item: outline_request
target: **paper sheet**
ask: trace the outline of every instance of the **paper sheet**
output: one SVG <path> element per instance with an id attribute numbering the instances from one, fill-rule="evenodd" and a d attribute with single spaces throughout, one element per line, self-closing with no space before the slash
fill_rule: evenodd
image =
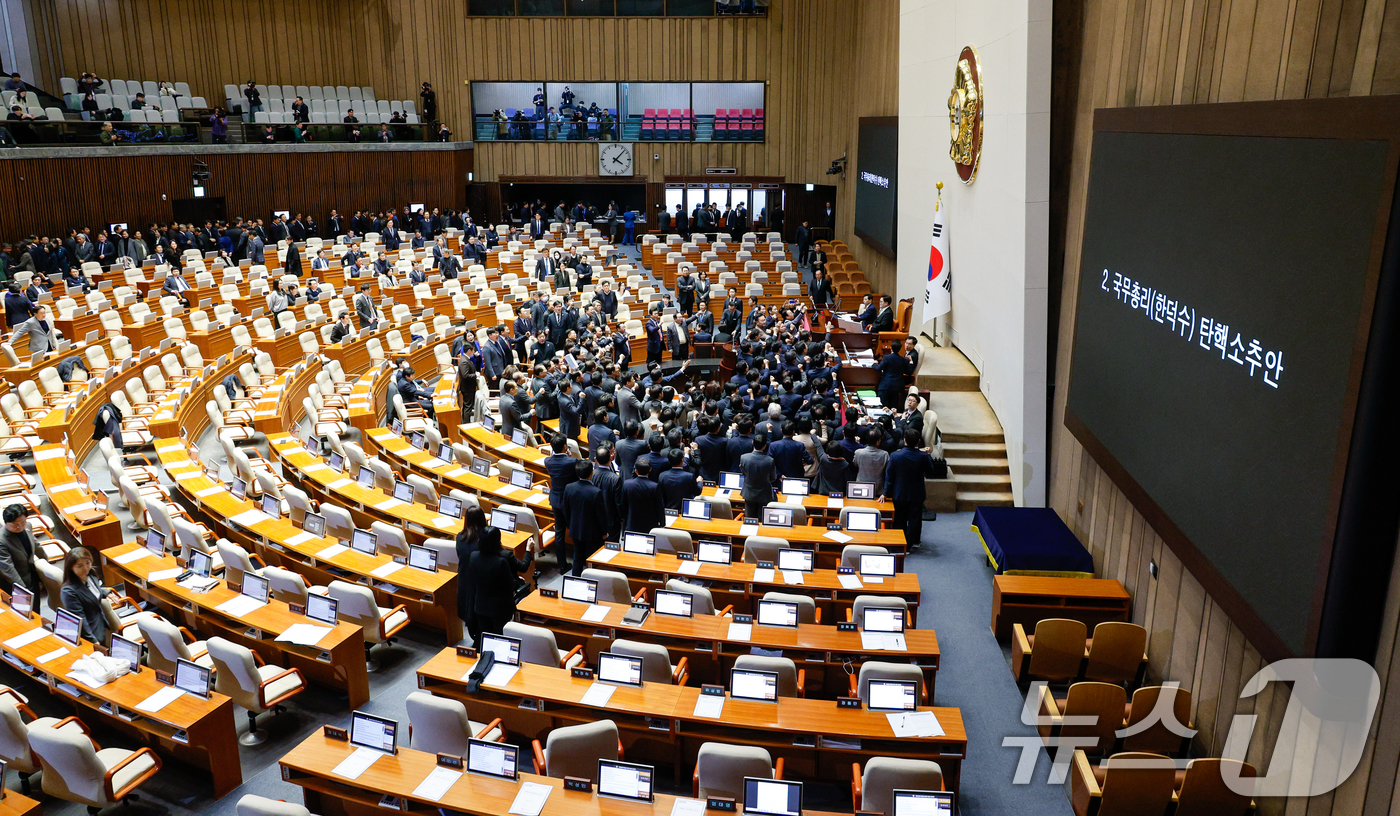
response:
<path id="1" fill-rule="evenodd" d="M 595 604 L 586 609 L 580 618 L 584 621 L 593 622 L 602 622 L 607 616 L 609 611 L 609 607 L 602 605 Z"/>
<path id="2" fill-rule="evenodd" d="M 506 686 L 519 671 L 520 667 L 502 663 L 496 663 L 483 681 L 483 685 L 494 686 Z M 463 675 L 462 680 L 466 681 L 471 673 L 471 669 Z"/>
<path id="3" fill-rule="evenodd" d="M 500 452 L 509 452 L 515 450 L 520 449 L 520 446 L 510 441 L 507 441 L 496 447 L 496 450 Z"/>
<path id="4" fill-rule="evenodd" d="M 175 577 L 181 574 L 183 570 L 179 568 L 170 568 L 172 569 L 158 570 L 148 573 L 147 578 L 147 582 L 155 582 Z"/>
<path id="5" fill-rule="evenodd" d="M 194 479 L 202 477 L 204 475 L 202 470 L 197 469 L 174 474 L 173 478 L 180 482 Z M 167 471 L 168 473 L 171 466 L 167 466 Z"/>
<path id="6" fill-rule="evenodd" d="M 861 631 L 862 648 L 871 651 L 876 650 L 907 651 L 907 649 L 903 635 L 883 633 L 876 633 Z"/>
<path id="7" fill-rule="evenodd" d="M 95 504 L 92 502 L 85 502 L 64 507 L 62 511 L 72 515 L 77 513 L 95 509 Z"/>
<path id="8" fill-rule="evenodd" d="M 240 595 L 237 597 L 229 600 L 215 607 L 216 610 L 234 617 L 242 617 L 266 605 L 266 604 L 246 595 Z"/>
<path id="9" fill-rule="evenodd" d="M 519 816 L 539 816 L 552 790 L 552 786 L 531 782 L 523 782 L 507 813 Z"/>
<path id="10" fill-rule="evenodd" d="M 157 691 L 134 706 L 135 710 L 151 713 L 158 712 L 175 700 L 184 695 L 185 691 L 173 686 L 168 686 Z"/>
<path id="11" fill-rule="evenodd" d="M 331 773 L 351 779 L 356 779 L 360 776 L 379 758 L 384 755 L 382 752 L 363 747 L 359 748 L 335 767 Z"/>
<path id="12" fill-rule="evenodd" d="M 758 526 L 750 524 L 742 524 L 739 531 L 739 535 L 747 536 L 758 535 Z"/>
<path id="13" fill-rule="evenodd" d="M 356 484 L 354 480 L 346 478 L 342 478 L 331 482 L 326 486 L 330 489 L 337 490 L 352 484 Z"/>
<path id="14" fill-rule="evenodd" d="M 861 579 L 868 584 L 882 584 L 884 581 L 884 576 L 861 576 Z"/>
<path id="15" fill-rule="evenodd" d="M 41 627 L 38 627 L 4 641 L 4 647 L 11 650 L 16 650 L 42 639 L 51 633 Z"/>
<path id="16" fill-rule="evenodd" d="M 803 585 L 805 582 L 803 573 L 799 571 L 789 570 L 784 570 L 782 573 L 784 583 L 790 585 Z"/>
<path id="17" fill-rule="evenodd" d="M 537 492 L 525 498 L 524 503 L 531 505 L 539 505 L 543 503 L 547 500 L 547 495 Z"/>
<path id="18" fill-rule="evenodd" d="M 328 465 L 320 462 L 305 465 L 300 468 L 303 472 L 312 473 L 330 469 Z"/>
<path id="19" fill-rule="evenodd" d="M 219 583 L 219 579 L 212 577 L 202 577 L 197 575 L 194 575 L 182 581 L 178 582 L 178 586 L 184 587 L 199 592 L 205 591 Z"/>
<path id="20" fill-rule="evenodd" d="M 71 651 L 66 647 L 61 647 L 38 657 L 36 662 L 40 664 L 45 664 L 67 654 Z"/>
<path id="21" fill-rule="evenodd" d="M 678 516 L 666 516 L 665 526 L 669 528 L 673 527 L 679 520 L 681 518 Z"/>
<path id="22" fill-rule="evenodd" d="M 860 589 L 864 587 L 861 580 L 857 575 L 851 574 L 839 574 L 838 579 L 843 589 Z"/>
<path id="23" fill-rule="evenodd" d="M 433 801 L 439 801 L 456 782 L 463 776 L 463 772 L 444 767 L 435 767 L 414 790 L 412 796 Z"/>
<path id="24" fill-rule="evenodd" d="M 390 511 L 398 507 L 408 504 L 393 497 L 374 505 L 375 509 L 383 511 Z"/>
<path id="25" fill-rule="evenodd" d="M 316 557 L 321 559 L 328 560 L 336 557 L 342 553 L 346 552 L 348 548 L 344 545 L 336 544 L 328 547 L 316 553 Z"/>
<path id="26" fill-rule="evenodd" d="M 66 448 L 54 448 L 54 449 L 38 451 L 33 454 L 33 459 L 37 461 L 43 461 L 48 459 L 61 457 L 66 455 Z"/>
<path id="27" fill-rule="evenodd" d="M 401 569 L 403 565 L 391 561 L 371 571 L 371 574 L 380 578 L 385 578 Z"/>
<path id="28" fill-rule="evenodd" d="M 435 516 L 430 523 L 433 527 L 444 528 L 452 526 L 458 520 L 445 516 Z"/>
<path id="29" fill-rule="evenodd" d="M 942 736 L 945 732 L 937 718 L 933 712 L 891 712 L 886 715 L 896 738 L 911 737 L 935 737 Z"/>
<path id="30" fill-rule="evenodd" d="M 271 519 L 268 515 L 257 509 L 252 509 L 236 515 L 227 519 L 233 523 L 245 527 L 249 527 L 262 521 Z"/>
<path id="31" fill-rule="evenodd" d="M 608 563 L 616 557 L 619 551 L 617 550 L 601 549 L 596 552 L 592 558 L 595 562 L 604 563 Z"/>
<path id="32" fill-rule="evenodd" d="M 692 560 L 683 562 L 679 566 L 677 572 L 682 575 L 698 575 L 702 565 L 699 561 Z"/>
<path id="33" fill-rule="evenodd" d="M 286 539 L 286 545 L 295 547 L 310 541 L 317 540 L 318 537 L 308 532 L 303 531 L 293 535 Z"/>
<path id="34" fill-rule="evenodd" d="M 707 809 L 705 800 L 684 798 L 678 798 L 674 800 L 672 811 L 669 816 L 704 816 Z"/>
<path id="35" fill-rule="evenodd" d="M 315 646 L 327 634 L 333 630 L 329 627 L 298 623 L 290 626 L 274 640 L 281 642 L 286 642 L 304 646 Z"/>
<path id="36" fill-rule="evenodd" d="M 730 623 L 728 629 L 726 639 L 732 641 L 747 641 L 751 639 L 752 633 L 752 624 Z"/>
<path id="37" fill-rule="evenodd" d="M 831 530 L 823 534 L 823 537 L 843 544 L 852 540 L 853 537 L 839 531 Z"/>
<path id="38" fill-rule="evenodd" d="M 437 468 L 450 464 L 436 457 L 430 457 L 419 464 L 429 468 Z"/>
<path id="39" fill-rule="evenodd" d="M 827 509 L 840 509 L 844 508 L 844 499 L 838 498 L 828 497 L 827 502 Z"/>
<path id="40" fill-rule="evenodd" d="M 775 579 L 775 570 L 771 568 L 764 568 L 760 569 L 755 569 L 753 580 L 756 583 L 773 583 Z"/>
<path id="41" fill-rule="evenodd" d="M 118 564 L 125 565 L 145 557 L 151 557 L 153 553 L 143 547 L 113 558 L 113 561 Z"/>
<path id="42" fill-rule="evenodd" d="M 450 470 L 444 475 L 455 478 L 467 475 L 470 471 L 468 469 L 457 467 L 456 469 Z"/>
<path id="43" fill-rule="evenodd" d="M 224 486 L 220 485 L 216 485 L 195 492 L 195 496 L 199 498 L 205 498 L 225 492 Z"/>
<path id="44" fill-rule="evenodd" d="M 693 716 L 718 719 L 722 716 L 723 705 L 725 700 L 724 696 L 701 694 L 697 699 L 694 709 Z"/>
<path id="45" fill-rule="evenodd" d="M 605 707 L 615 691 L 615 687 L 607 684 L 593 682 L 590 686 L 581 699 L 580 703 L 587 706 L 600 708 Z"/>

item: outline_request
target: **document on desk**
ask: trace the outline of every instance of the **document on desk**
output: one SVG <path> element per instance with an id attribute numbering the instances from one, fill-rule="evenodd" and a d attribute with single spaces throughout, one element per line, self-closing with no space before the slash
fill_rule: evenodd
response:
<path id="1" fill-rule="evenodd" d="M 758 535 L 758 525 L 748 524 L 741 524 L 739 535 L 746 536 Z"/>
<path id="2" fill-rule="evenodd" d="M 286 539 L 285 543 L 290 546 L 299 546 L 310 541 L 317 540 L 318 537 L 308 532 L 302 531 Z"/>
<path id="3" fill-rule="evenodd" d="M 863 589 L 861 578 L 854 574 L 839 574 L 838 579 L 843 589 Z"/>
<path id="4" fill-rule="evenodd" d="M 356 483 L 354 480 L 346 478 L 342 478 L 331 482 L 326 486 L 330 489 L 337 490 Z"/>
<path id="5" fill-rule="evenodd" d="M 173 685 L 161 689 L 152 694 L 134 706 L 135 710 L 151 713 L 159 712 L 170 703 L 182 696 L 186 693 Z"/>
<path id="6" fill-rule="evenodd" d="M 455 478 L 463 476 L 469 473 L 468 469 L 457 467 L 456 469 L 450 470 L 444 475 Z"/>
<path id="7" fill-rule="evenodd" d="M 547 494 L 535 492 L 524 499 L 524 504 L 539 505 L 547 500 Z"/>
<path id="8" fill-rule="evenodd" d="M 693 716 L 717 719 L 721 717 L 725 698 L 719 695 L 702 694 L 697 698 L 693 713 Z"/>
<path id="9" fill-rule="evenodd" d="M 251 596 L 240 595 L 215 607 L 216 610 L 234 617 L 242 617 L 265 606 L 267 602 L 259 601 Z"/>
<path id="10" fill-rule="evenodd" d="M 682 562 L 678 568 L 677 572 L 682 575 L 698 575 L 701 568 L 701 562 L 693 560 Z"/>
<path id="11" fill-rule="evenodd" d="M 507 441 L 496 447 L 496 450 L 502 452 L 508 452 L 519 449 L 521 446 L 509 441 Z"/>
<path id="12" fill-rule="evenodd" d="M 587 706 L 601 708 L 606 706 L 615 690 L 614 686 L 601 683 L 593 682 L 581 698 L 580 703 Z"/>
<path id="13" fill-rule="evenodd" d="M 871 650 L 907 651 L 904 635 L 861 631 L 862 649 Z"/>
<path id="14" fill-rule="evenodd" d="M 531 782 L 523 782 L 507 813 L 519 816 L 539 816 L 553 788 L 549 785 Z"/>
<path id="15" fill-rule="evenodd" d="M 589 622 L 601 622 L 607 617 L 609 610 L 608 606 L 597 604 L 589 606 L 581 616 L 581 620 Z"/>
<path id="16" fill-rule="evenodd" d="M 16 650 L 42 639 L 51 634 L 41 626 L 16 636 L 4 641 L 4 647 L 11 650 Z"/>
<path id="17" fill-rule="evenodd" d="M 618 553 L 618 550 L 600 549 L 593 556 L 593 560 L 600 563 L 606 563 L 614 559 Z"/>
<path id="18" fill-rule="evenodd" d="M 191 480 L 205 476 L 202 470 L 197 469 L 178 473 L 172 476 L 177 482 L 181 482 Z M 172 464 L 167 466 L 167 472 L 176 465 Z M 55 493 L 62 492 L 56 489 L 51 492 Z"/>
<path id="19" fill-rule="evenodd" d="M 803 573 L 795 570 L 784 570 L 782 572 L 784 583 L 790 585 L 802 585 L 805 583 Z"/>
<path id="20" fill-rule="evenodd" d="M 444 767 L 435 767 L 413 791 L 413 796 L 438 802 L 456 782 L 463 776 L 463 772 Z"/>
<path id="21" fill-rule="evenodd" d="M 448 463 L 436 457 L 430 457 L 419 464 L 428 468 L 434 468 L 446 466 Z"/>
<path id="22" fill-rule="evenodd" d="M 195 492 L 195 496 L 199 498 L 205 498 L 226 492 L 226 488 L 220 485 L 209 487 Z"/>
<path id="23" fill-rule="evenodd" d="M 285 642 L 303 646 L 313 646 L 319 643 L 324 636 L 333 630 L 329 627 L 298 623 L 290 626 L 275 638 L 276 642 Z"/>
<path id="24" fill-rule="evenodd" d="M 350 779 L 356 779 L 364 773 L 379 758 L 385 755 L 381 752 L 373 749 L 361 747 L 356 750 L 333 769 L 331 773 Z"/>
<path id="25" fill-rule="evenodd" d="M 519 671 L 519 667 L 503 663 L 495 663 L 483 681 L 483 685 L 494 686 L 506 686 Z M 462 681 L 468 680 L 472 670 L 463 675 Z"/>
<path id="26" fill-rule="evenodd" d="M 231 522 L 240 526 L 249 527 L 263 521 L 269 520 L 270 516 L 257 509 L 250 509 L 227 519 Z"/>
<path id="27" fill-rule="evenodd" d="M 883 576 L 862 576 L 862 580 L 866 583 L 871 584 L 881 584 L 885 581 Z"/>
<path id="28" fill-rule="evenodd" d="M 840 543 L 844 544 L 852 540 L 852 536 L 847 535 L 839 531 L 831 530 L 823 534 L 823 537 Z"/>
<path id="29" fill-rule="evenodd" d="M 936 737 L 945 735 L 944 730 L 933 712 L 891 712 L 886 715 L 896 738 L 911 737 Z"/>
<path id="30" fill-rule="evenodd" d="M 334 558 L 347 551 L 347 546 L 336 544 L 328 547 L 316 553 L 316 557 L 321 559 L 328 560 Z"/>
<path id="31" fill-rule="evenodd" d="M 320 462 L 309 464 L 300 468 L 303 472 L 312 473 L 324 470 L 328 470 L 330 469 L 328 465 Z"/>
<path id="32" fill-rule="evenodd" d="M 773 583 L 775 579 L 775 570 L 771 568 L 760 568 L 754 570 L 753 581 L 756 583 Z"/>
<path id="33" fill-rule="evenodd" d="M 60 646 L 59 648 L 38 657 L 36 662 L 40 664 L 45 664 L 65 655 L 70 652 L 69 648 Z"/>
<path id="34" fill-rule="evenodd" d="M 154 556 L 151 551 L 143 547 L 113 558 L 113 561 L 119 564 L 124 565 L 128 564 L 145 557 Z"/>
<path id="35" fill-rule="evenodd" d="M 840 509 L 844 508 L 844 498 L 828 497 L 827 502 L 827 509 Z"/>
<path id="36" fill-rule="evenodd" d="M 371 571 L 371 574 L 379 578 L 385 578 L 403 568 L 401 564 L 391 561 Z"/>
<path id="37" fill-rule="evenodd" d="M 203 577 L 196 575 L 192 575 L 180 582 L 176 585 L 198 592 L 202 592 L 206 591 L 219 583 L 219 579 L 212 577 Z"/>
<path id="38" fill-rule="evenodd" d="M 373 505 L 374 508 L 383 511 L 391 511 L 398 507 L 407 505 L 407 503 L 392 497 Z"/>
<path id="39" fill-rule="evenodd" d="M 183 570 L 177 567 L 169 569 L 153 571 L 146 576 L 147 582 L 156 582 L 175 577 L 182 574 Z"/>
<path id="40" fill-rule="evenodd" d="M 704 816 L 707 809 L 705 800 L 684 798 L 675 798 L 670 816 Z"/>
<path id="41" fill-rule="evenodd" d="M 752 624 L 746 623 L 730 623 L 728 628 L 726 640 L 737 641 L 745 642 L 751 639 L 752 631 Z"/>
<path id="42" fill-rule="evenodd" d="M 665 522 L 665 526 L 669 528 L 674 527 L 675 524 L 680 520 L 680 516 L 676 515 L 674 516 L 667 516 Z"/>

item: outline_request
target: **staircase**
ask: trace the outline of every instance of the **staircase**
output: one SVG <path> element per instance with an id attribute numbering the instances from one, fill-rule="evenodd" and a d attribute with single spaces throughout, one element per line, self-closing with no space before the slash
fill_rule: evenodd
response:
<path id="1" fill-rule="evenodd" d="M 974 510 L 979 506 L 991 506 L 1008 507 L 1014 504 L 1006 447 L 1001 435 L 945 433 L 942 438 L 944 452 L 957 487 L 957 507 L 959 511 Z"/>
<path id="2" fill-rule="evenodd" d="M 1014 506 L 1014 500 L 1004 435 L 1000 425 L 980 389 L 980 372 L 955 348 L 937 348 L 925 338 L 920 338 L 921 361 L 915 384 L 929 391 L 931 407 L 939 414 L 939 427 L 945 455 L 956 486 L 957 511 L 975 510 L 979 506 Z"/>

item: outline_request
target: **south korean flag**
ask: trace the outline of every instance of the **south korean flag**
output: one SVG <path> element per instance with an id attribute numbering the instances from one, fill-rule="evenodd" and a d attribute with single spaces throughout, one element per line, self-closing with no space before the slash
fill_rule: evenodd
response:
<path id="1" fill-rule="evenodd" d="M 945 211 L 940 200 L 936 207 L 927 272 L 927 277 L 923 316 L 925 323 L 949 312 L 951 308 L 951 273 L 947 231 L 944 218 Z"/>

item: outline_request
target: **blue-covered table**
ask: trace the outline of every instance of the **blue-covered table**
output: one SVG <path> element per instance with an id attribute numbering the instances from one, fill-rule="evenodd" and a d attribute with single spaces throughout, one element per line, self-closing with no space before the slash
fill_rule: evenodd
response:
<path id="1" fill-rule="evenodd" d="M 971 529 L 978 534 L 991 563 L 998 574 L 1036 575 L 1066 577 L 1093 577 L 1094 565 L 1092 556 L 1053 510 L 1045 508 L 981 507 L 975 513 Z"/>

